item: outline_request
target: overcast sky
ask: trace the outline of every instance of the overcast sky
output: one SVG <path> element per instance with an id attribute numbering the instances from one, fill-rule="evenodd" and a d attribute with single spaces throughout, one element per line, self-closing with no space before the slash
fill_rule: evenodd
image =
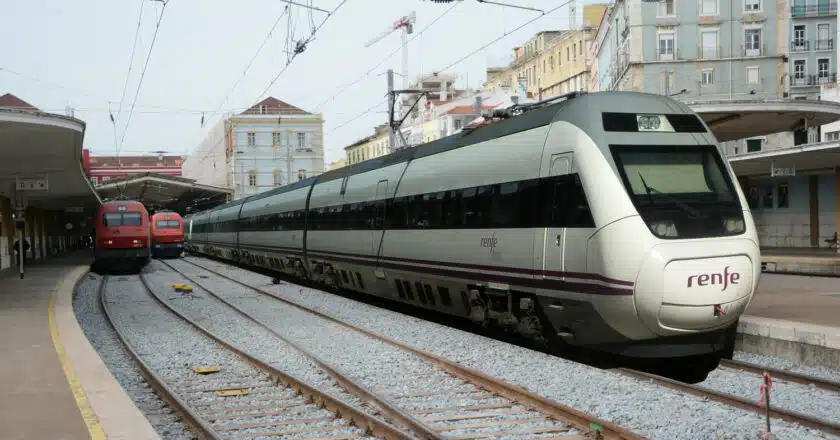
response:
<path id="1" fill-rule="evenodd" d="M 68 104 L 76 109 L 75 116 L 87 122 L 85 146 L 98 154 L 113 154 L 124 135 L 121 150 L 126 155 L 159 150 L 182 155 L 192 150 L 219 118 L 210 115 L 221 106 L 221 113 L 239 111 L 270 95 L 308 111 L 324 114 L 325 152 L 327 163 L 343 157 L 343 147 L 372 132 L 372 126 L 386 121 L 384 106 L 340 128 L 335 129 L 385 98 L 385 69 L 401 70 L 400 38 L 396 32 L 367 49 L 364 43 L 388 29 L 397 18 L 416 10 L 415 38 L 408 44 L 409 77 L 438 70 L 540 14 L 466 0 L 455 4 L 454 8 L 421 35 L 420 31 L 453 5 L 422 0 L 349 0 L 327 21 L 303 54 L 296 58 L 266 94 L 260 95 L 286 63 L 286 41 L 290 25 L 285 15 L 235 90 L 231 90 L 287 5 L 281 0 L 168 0 L 128 130 L 126 124 L 163 3 L 151 0 L 0 0 L 0 94 L 10 92 L 42 109 L 62 114 Z M 517 46 L 538 31 L 568 28 L 568 11 L 565 5 L 446 71 L 458 75 L 457 87 L 478 87 L 484 81 L 487 64 L 498 65 Z M 295 40 L 304 39 L 326 15 L 291 5 L 291 29 Z M 122 113 L 118 113 L 141 7 L 143 11 L 134 61 L 125 94 Z M 500 0 L 547 10 L 565 4 L 567 0 Z M 342 0 L 297 0 L 330 11 Z M 383 61 L 381 65 L 361 82 L 345 87 Z M 109 108 L 117 119 L 116 133 L 109 117 Z M 207 120 L 204 129 L 200 125 L 202 110 Z"/>

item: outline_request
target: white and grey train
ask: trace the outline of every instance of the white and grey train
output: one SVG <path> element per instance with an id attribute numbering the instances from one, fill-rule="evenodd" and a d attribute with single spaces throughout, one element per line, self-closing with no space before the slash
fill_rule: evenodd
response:
<path id="1" fill-rule="evenodd" d="M 538 339 L 588 347 L 637 358 L 690 358 L 715 359 L 731 356 L 737 322 L 753 297 L 760 275 L 760 256 L 755 225 L 731 167 L 718 150 L 717 141 L 702 120 L 685 105 L 665 96 L 628 92 L 566 94 L 561 99 L 521 108 L 519 114 L 420 146 L 355 164 L 186 217 L 188 250 L 278 272 L 324 285 L 377 296 L 505 328 Z"/>

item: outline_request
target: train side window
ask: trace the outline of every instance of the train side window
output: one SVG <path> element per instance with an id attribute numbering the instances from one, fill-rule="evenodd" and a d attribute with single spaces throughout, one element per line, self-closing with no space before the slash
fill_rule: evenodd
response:
<path id="1" fill-rule="evenodd" d="M 387 217 L 386 221 L 387 229 L 405 229 L 406 221 L 406 208 L 405 197 L 399 197 L 391 200 L 389 208 L 386 211 Z"/>
<path id="2" fill-rule="evenodd" d="M 491 211 L 492 225 L 496 227 L 521 227 L 519 218 L 520 210 L 520 196 L 519 192 L 520 182 L 511 182 L 498 185 L 494 185 L 491 206 Z"/>
<path id="3" fill-rule="evenodd" d="M 405 292 L 408 299 L 413 301 L 414 297 L 413 292 L 411 288 L 411 284 L 407 281 L 404 280 L 402 281 Z"/>
<path id="4" fill-rule="evenodd" d="M 444 306 L 451 307 L 452 305 L 450 294 L 448 288 L 442 286 L 438 286 L 437 288 L 441 301 Z"/>
<path id="5" fill-rule="evenodd" d="M 427 300 L 428 300 L 431 305 L 434 306 L 436 305 L 436 301 L 431 287 L 428 283 L 424 285 Z"/>
<path id="6" fill-rule="evenodd" d="M 418 282 L 415 282 L 415 288 L 417 292 L 420 302 L 425 305 L 427 302 L 426 296 L 425 296 L 422 283 Z"/>
<path id="7" fill-rule="evenodd" d="M 546 202 L 545 206 L 549 207 L 550 211 L 548 218 L 549 227 L 575 227 L 582 228 L 595 226 L 589 207 L 588 202 L 578 175 L 573 173 L 568 175 L 558 176 L 547 179 L 546 183 L 550 185 L 543 194 L 550 198 Z"/>
<path id="8" fill-rule="evenodd" d="M 456 190 L 454 191 L 447 191 L 444 198 L 441 200 L 442 208 L 442 227 L 447 228 L 456 228 L 460 226 L 459 212 L 460 192 Z"/>

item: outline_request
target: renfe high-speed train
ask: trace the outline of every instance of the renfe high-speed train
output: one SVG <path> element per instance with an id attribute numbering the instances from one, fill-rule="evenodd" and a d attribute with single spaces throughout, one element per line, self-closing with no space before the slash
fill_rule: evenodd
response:
<path id="1" fill-rule="evenodd" d="M 721 357 L 731 357 L 737 321 L 751 300 L 761 273 L 756 229 L 739 185 L 708 127 L 686 105 L 664 96 L 630 92 L 567 94 L 560 99 L 520 109 L 521 114 L 419 146 L 335 170 L 186 217 L 189 250 L 322 283 L 504 327 L 536 339 L 589 347 L 636 358 L 665 358 L 713 370 Z"/>

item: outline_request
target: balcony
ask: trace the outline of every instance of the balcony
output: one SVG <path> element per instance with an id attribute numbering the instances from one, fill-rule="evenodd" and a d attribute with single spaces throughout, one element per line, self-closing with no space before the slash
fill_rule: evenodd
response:
<path id="1" fill-rule="evenodd" d="M 794 18 L 821 17 L 825 16 L 836 15 L 837 11 L 837 1 L 821 1 L 817 4 L 797 5 L 791 6 L 791 16 Z"/>
<path id="2" fill-rule="evenodd" d="M 815 48 L 813 48 L 817 51 L 830 50 L 834 50 L 833 39 L 826 39 L 824 40 L 816 40 L 815 43 Z"/>
<path id="3" fill-rule="evenodd" d="M 810 50 L 810 40 L 795 40 L 791 42 L 790 49 L 791 53 L 802 52 L 806 52 Z"/>
<path id="4" fill-rule="evenodd" d="M 670 61 L 677 60 L 681 59 L 680 52 L 679 50 L 673 50 L 667 53 L 657 52 L 657 56 L 656 61 Z"/>
<path id="5" fill-rule="evenodd" d="M 809 87 L 832 83 L 836 82 L 837 78 L 837 74 L 836 73 L 827 73 L 819 75 L 813 75 L 795 76 L 791 77 L 790 83 L 791 87 Z"/>
<path id="6" fill-rule="evenodd" d="M 721 58 L 722 54 L 721 46 L 713 47 L 707 47 L 699 46 L 698 49 L 698 59 L 716 59 Z"/>
<path id="7" fill-rule="evenodd" d="M 742 55 L 745 57 L 756 57 L 766 55 L 766 46 L 762 44 L 758 46 L 751 46 L 749 47 L 745 46 L 741 46 L 742 50 Z"/>

